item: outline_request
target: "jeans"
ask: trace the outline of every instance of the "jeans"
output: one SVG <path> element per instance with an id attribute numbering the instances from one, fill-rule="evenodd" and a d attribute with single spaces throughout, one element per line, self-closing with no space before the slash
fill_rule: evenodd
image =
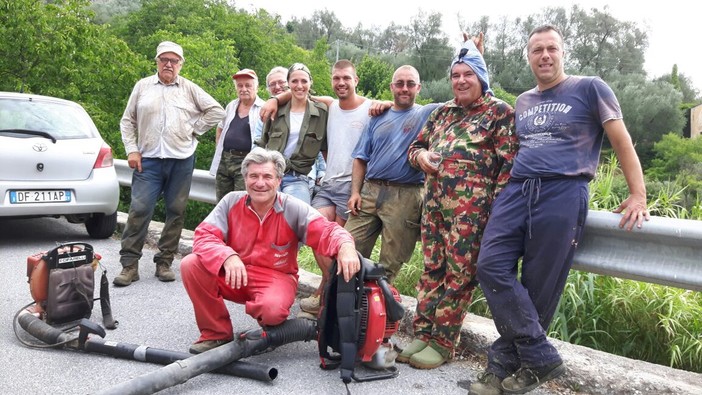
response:
<path id="1" fill-rule="evenodd" d="M 284 174 L 280 188 L 280 190 L 301 200 L 308 204 L 311 204 L 311 199 L 309 185 L 309 176 L 293 171 L 289 171 Z"/>
<path id="2" fill-rule="evenodd" d="M 195 159 L 195 154 L 185 159 L 176 159 L 142 158 L 142 172 L 134 171 L 132 175 L 131 200 L 128 218 L 122 237 L 120 256 L 120 261 L 123 266 L 129 266 L 137 264 L 142 255 L 142 250 L 148 230 L 158 198 L 163 195 L 166 211 L 166 216 L 164 226 L 158 244 L 159 252 L 154 255 L 154 262 L 170 266 L 177 250 L 184 221 L 184 212 L 187 205 Z"/>

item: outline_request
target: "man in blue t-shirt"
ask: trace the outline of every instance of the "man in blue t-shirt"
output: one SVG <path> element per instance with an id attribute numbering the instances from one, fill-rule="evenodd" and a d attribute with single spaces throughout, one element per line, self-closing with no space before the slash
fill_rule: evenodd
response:
<path id="1" fill-rule="evenodd" d="M 419 237 L 423 194 L 424 173 L 410 166 L 407 157 L 408 147 L 416 137 L 430 114 L 440 104 L 415 105 L 415 98 L 421 87 L 418 71 L 413 66 L 405 65 L 395 70 L 390 88 L 394 98 L 392 107 L 380 116 L 372 118 L 365 128 L 352 154 L 353 158 L 351 196 L 347 204 L 351 214 L 345 226 L 355 239 L 357 249 L 365 257 L 369 257 L 379 235 L 382 235 L 379 263 L 388 271 L 388 278 L 392 281 L 398 273 L 403 263 L 409 261 Z"/>
<path id="2" fill-rule="evenodd" d="M 630 230 L 635 226 L 639 229 L 649 217 L 646 207 L 646 190 L 641 167 L 630 136 L 624 124 L 619 103 L 609 86 L 597 77 L 567 76 L 563 69 L 563 37 L 557 28 L 545 24 L 530 33 L 527 49 L 528 62 L 537 81 L 537 87 L 518 96 L 515 107 L 515 124 L 520 146 L 511 171 L 511 179 L 496 199 L 483 235 L 477 266 L 477 276 L 500 336 L 489 348 L 487 368 L 471 386 L 470 395 L 522 394 L 566 372 L 560 354 L 548 340 L 546 334 L 560 299 L 587 216 L 589 195 L 588 183 L 595 175 L 603 138 L 605 133 L 619 159 L 631 195 L 614 211 L 623 214 L 620 227 Z M 521 278 L 517 278 L 519 257 L 522 261 Z"/>

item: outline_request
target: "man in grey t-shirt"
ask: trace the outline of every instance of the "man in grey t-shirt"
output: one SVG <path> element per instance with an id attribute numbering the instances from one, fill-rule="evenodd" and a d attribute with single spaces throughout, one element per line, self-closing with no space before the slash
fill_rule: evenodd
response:
<path id="1" fill-rule="evenodd" d="M 352 152 L 370 118 L 369 111 L 372 101 L 356 94 L 356 87 L 359 80 L 354 66 L 349 60 L 339 60 L 332 68 L 332 85 L 338 100 L 333 100 L 327 97 L 319 98 L 329 106 L 329 115 L 327 127 L 328 150 L 326 156 L 327 169 L 319 190 L 312 201 L 312 206 L 318 210 L 328 220 L 336 222 L 343 226 L 348 218 L 347 205 L 351 192 Z M 316 316 L 319 310 L 321 290 L 326 282 L 332 259 L 315 253 L 315 257 L 323 273 L 323 278 L 317 291 L 307 298 L 301 300 L 300 304 L 303 312 Z"/>

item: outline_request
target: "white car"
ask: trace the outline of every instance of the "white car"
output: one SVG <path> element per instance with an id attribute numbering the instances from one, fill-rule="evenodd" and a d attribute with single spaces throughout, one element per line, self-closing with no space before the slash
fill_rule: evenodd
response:
<path id="1" fill-rule="evenodd" d="M 108 238 L 114 233 L 117 223 L 117 209 L 119 201 L 119 185 L 113 162 L 112 150 L 104 141 L 87 112 L 76 102 L 40 95 L 0 92 L 0 217 L 28 218 L 49 216 L 54 217 L 64 216 L 70 223 L 84 223 L 88 234 L 93 238 Z"/>

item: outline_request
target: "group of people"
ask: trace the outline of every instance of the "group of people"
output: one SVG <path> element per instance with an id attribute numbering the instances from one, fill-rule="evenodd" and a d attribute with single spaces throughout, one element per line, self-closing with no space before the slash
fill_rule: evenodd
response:
<path id="1" fill-rule="evenodd" d="M 210 172 L 216 175 L 217 206 L 196 229 L 192 252 L 181 260 L 182 281 L 192 302 L 200 335 L 189 351 L 197 354 L 233 340 L 234 332 L 224 298 L 239 303 L 264 327 L 278 325 L 288 318 L 297 291 L 297 255 L 300 244 L 311 246 L 324 277 L 318 290 L 300 302 L 301 312 L 314 318 L 319 313 L 321 288 L 332 274 L 348 280 L 361 268 L 357 252 L 367 258 L 381 236 L 380 261 L 392 282 L 421 239 L 424 268 L 419 281 L 412 340 L 396 359 L 420 369 L 433 369 L 453 359 L 474 287 L 481 285 L 500 336 L 489 349 L 487 368 L 472 385 L 469 394 L 523 394 L 566 371 L 561 357 L 546 336 L 584 227 L 588 206 L 588 184 L 595 174 L 605 133 L 620 161 L 631 194 L 615 212 L 623 213 L 620 227 L 630 230 L 649 218 L 642 170 L 613 91 L 599 78 L 565 74 L 563 38 L 558 28 L 546 24 L 530 32 L 526 58 L 538 85 L 518 97 L 514 108 L 493 96 L 482 50 L 482 35 L 468 39 L 448 67 L 454 98 L 446 103 L 421 105 L 414 102 L 422 87 L 418 70 L 408 65 L 400 66 L 391 77 L 392 102 L 374 102 L 355 93 L 359 80 L 353 63 L 342 59 L 332 67 L 332 87 L 337 98 L 311 96 L 312 74 L 304 64 L 273 68 L 265 79 L 271 98 L 259 99 L 256 71 L 243 69 L 233 75 L 237 98 L 223 108 L 197 85 L 178 75 L 185 59 L 180 45 L 163 41 L 156 50 L 157 74 L 136 83 L 120 125 L 133 176 L 131 204 L 120 251 L 122 270 L 113 283 L 124 287 L 139 279 L 138 261 L 156 201 L 163 194 L 167 217 L 154 259 L 159 281 L 174 281 L 172 266 L 183 224 L 198 136 L 217 125 L 215 154 Z M 323 176 L 317 177 L 320 164 L 327 166 Z M 338 273 L 328 273 L 335 258 Z"/>

